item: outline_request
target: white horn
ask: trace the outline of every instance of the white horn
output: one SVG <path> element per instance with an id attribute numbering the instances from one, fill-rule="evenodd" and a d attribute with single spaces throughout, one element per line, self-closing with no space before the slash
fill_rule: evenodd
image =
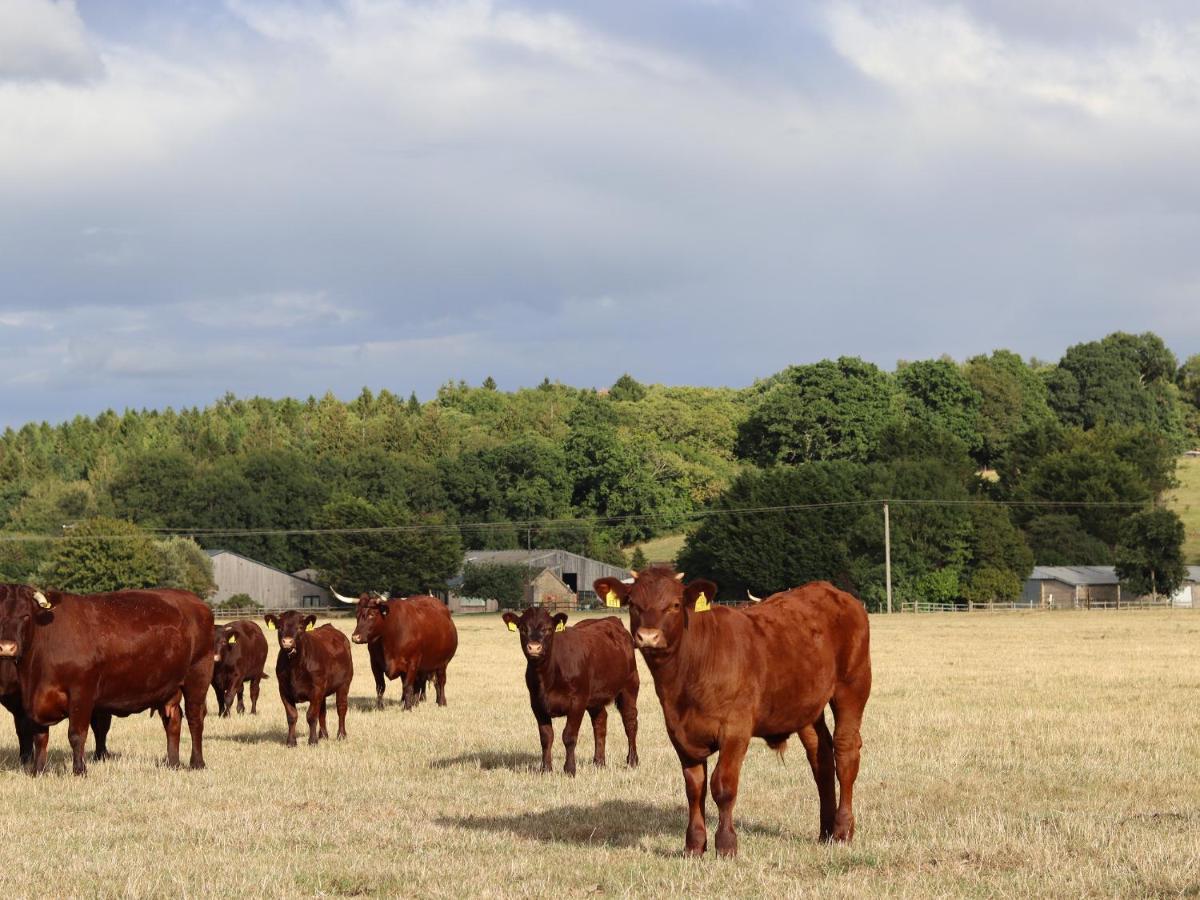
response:
<path id="1" fill-rule="evenodd" d="M 344 604 L 357 605 L 358 601 L 357 599 L 346 597 L 339 594 L 330 585 L 329 589 L 333 597 Z"/>
<path id="2" fill-rule="evenodd" d="M 681 572 L 674 576 L 675 580 L 682 583 L 685 577 L 685 573 Z"/>
<path id="3" fill-rule="evenodd" d="M 763 599 L 754 595 L 747 589 L 747 595 L 750 600 L 756 603 L 761 602 Z"/>
<path id="4" fill-rule="evenodd" d="M 630 569 L 630 572 L 631 578 L 635 579 L 637 578 L 639 573 L 635 570 Z"/>

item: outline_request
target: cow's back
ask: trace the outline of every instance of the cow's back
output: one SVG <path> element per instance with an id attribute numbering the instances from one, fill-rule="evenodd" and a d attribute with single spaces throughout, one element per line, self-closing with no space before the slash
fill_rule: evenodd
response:
<path id="1" fill-rule="evenodd" d="M 311 695 L 311 684 L 319 678 L 325 685 L 325 697 L 351 682 L 353 675 L 353 668 L 350 642 L 344 633 L 329 623 L 304 634 L 303 639 L 306 643 L 305 652 L 305 664 L 308 686 L 303 686 L 303 679 L 294 679 L 294 684 L 299 688 L 298 699 L 315 700 Z"/>
<path id="2" fill-rule="evenodd" d="M 232 622 L 227 626 L 236 635 L 239 647 L 239 651 L 233 667 L 237 674 L 246 678 L 261 676 L 268 656 L 268 645 L 262 629 L 254 620 L 243 619 Z"/>
<path id="3" fill-rule="evenodd" d="M 612 616 L 599 619 L 589 619 L 578 622 L 555 636 L 553 648 L 553 664 L 555 671 L 549 682 L 568 691 L 587 695 L 592 703 L 609 703 L 637 675 L 636 663 L 631 636 L 619 618 Z"/>

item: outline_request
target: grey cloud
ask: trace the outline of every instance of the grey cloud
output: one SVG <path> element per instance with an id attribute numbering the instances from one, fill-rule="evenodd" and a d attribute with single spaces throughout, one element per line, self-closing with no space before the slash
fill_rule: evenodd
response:
<path id="1" fill-rule="evenodd" d="M 95 78 L 102 74 L 103 66 L 98 54 L 89 41 L 74 0 L 6 0 L 0 7 L 0 84 L 7 79 L 33 81 L 47 80 L 73 82 Z"/>

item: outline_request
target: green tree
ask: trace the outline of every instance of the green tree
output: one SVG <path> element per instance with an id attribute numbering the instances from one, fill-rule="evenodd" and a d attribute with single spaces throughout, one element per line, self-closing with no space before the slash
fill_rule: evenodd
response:
<path id="1" fill-rule="evenodd" d="M 640 402 L 646 395 L 646 388 L 626 372 L 611 386 L 608 397 L 612 400 L 617 401 Z"/>
<path id="2" fill-rule="evenodd" d="M 354 594 L 366 590 L 406 594 L 421 593 L 443 587 L 448 579 L 457 572 L 462 561 L 462 547 L 457 529 L 448 525 L 444 516 L 437 514 L 416 515 L 388 501 L 375 504 L 361 498 L 343 496 L 327 503 L 314 518 L 316 527 L 322 529 L 355 529 L 347 532 L 318 534 L 313 538 L 312 558 L 315 565 L 340 593 Z"/>
<path id="3" fill-rule="evenodd" d="M 183 501 L 195 474 L 195 465 L 188 455 L 175 449 L 145 451 L 132 457 L 124 464 L 108 486 L 108 491 L 115 516 L 132 521 L 149 528 L 187 527 Z"/>
<path id="4" fill-rule="evenodd" d="M 1172 596 L 1180 589 L 1187 575 L 1182 549 L 1185 537 L 1184 525 L 1176 513 L 1164 508 L 1154 508 L 1129 517 L 1122 525 L 1116 555 L 1116 573 L 1120 579 L 1123 589 L 1136 596 L 1153 595 Z"/>
<path id="5" fill-rule="evenodd" d="M 79 523 L 69 532 L 69 536 L 55 543 L 40 570 L 40 585 L 77 593 L 91 593 L 158 586 L 162 573 L 162 560 L 152 538 L 132 522 L 104 517 L 99 517 Z"/>
<path id="6" fill-rule="evenodd" d="M 646 568 L 648 562 L 642 547 L 640 545 L 635 547 L 629 561 L 630 568 L 635 571 L 640 571 Z"/>
<path id="7" fill-rule="evenodd" d="M 873 365 L 853 357 L 843 357 L 835 361 L 825 360 L 816 364 L 789 367 L 756 387 L 757 402 L 740 428 L 736 448 L 738 457 L 763 465 L 831 459 L 864 460 L 873 451 L 879 432 L 899 415 L 899 400 L 892 378 Z"/>
<path id="8" fill-rule="evenodd" d="M 464 564 L 462 594 L 466 596 L 496 599 L 502 608 L 520 608 L 523 604 L 525 588 L 531 576 L 528 566 L 492 563 L 468 563 Z"/>
<path id="9" fill-rule="evenodd" d="M 212 560 L 193 539 L 175 536 L 154 543 L 159 559 L 160 573 L 156 585 L 187 590 L 207 599 L 218 587 L 214 581 Z"/>
<path id="10" fill-rule="evenodd" d="M 989 356 L 977 356 L 969 359 L 962 369 L 969 384 L 980 394 L 979 425 L 981 443 L 977 457 L 986 466 L 994 466 L 1015 435 L 1050 427 L 1056 419 L 1049 405 L 1045 381 L 1016 354 L 1006 350 L 997 350 Z"/>
<path id="11" fill-rule="evenodd" d="M 1029 521 L 1023 529 L 1037 565 L 1058 566 L 1083 565 L 1107 565 L 1113 563 L 1113 551 L 1111 547 L 1085 530 L 1077 516 L 1063 513 L 1051 513 L 1037 516 Z"/>
<path id="12" fill-rule="evenodd" d="M 954 435 L 972 452 L 977 453 L 982 447 L 980 420 L 982 396 L 972 385 L 956 364 L 946 360 L 928 360 L 911 363 L 900 368 L 895 376 L 897 384 L 904 396 L 905 408 L 911 417 L 940 431 Z"/>
<path id="13" fill-rule="evenodd" d="M 1150 333 L 1135 335 L 1118 332 L 1103 339 L 1070 347 L 1057 367 L 1048 374 L 1049 404 L 1065 423 L 1089 429 L 1102 423 L 1131 426 L 1141 425 L 1165 435 L 1177 445 L 1183 436 L 1183 414 L 1175 381 L 1176 359 L 1158 336 Z"/>

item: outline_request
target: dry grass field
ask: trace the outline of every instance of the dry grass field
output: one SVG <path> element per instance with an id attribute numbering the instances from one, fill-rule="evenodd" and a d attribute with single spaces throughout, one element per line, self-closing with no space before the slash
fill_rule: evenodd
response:
<path id="1" fill-rule="evenodd" d="M 356 678 L 346 742 L 284 748 L 284 719 L 274 680 L 266 682 L 259 717 L 208 718 L 205 772 L 166 770 L 161 726 L 143 716 L 116 721 L 110 740 L 116 759 L 92 766 L 86 780 L 71 777 L 64 725 L 52 730 L 51 775 L 35 780 L 17 771 L 13 740 L 5 737 L 0 759 L 6 839 L 0 852 L 0 889 L 4 896 L 352 896 L 509 897 L 622 895 L 715 897 L 1194 896 L 1200 891 L 1200 610 L 873 617 L 875 689 L 865 717 L 863 765 L 856 792 L 859 833 L 852 847 L 818 846 L 816 796 L 801 749 L 794 742 L 783 764 L 759 741 L 748 754 L 738 811 L 742 856 L 735 860 L 681 858 L 684 812 L 681 779 L 647 672 L 641 698 L 640 771 L 624 768 L 624 734 L 611 713 L 607 771 L 590 766 L 590 725 L 583 725 L 579 778 L 538 775 L 536 729 L 528 711 L 519 648 L 496 616 L 459 618 L 460 652 L 450 671 L 447 710 L 427 703 L 405 714 L 395 702 L 375 713 L 366 650 L 355 647 Z"/>

